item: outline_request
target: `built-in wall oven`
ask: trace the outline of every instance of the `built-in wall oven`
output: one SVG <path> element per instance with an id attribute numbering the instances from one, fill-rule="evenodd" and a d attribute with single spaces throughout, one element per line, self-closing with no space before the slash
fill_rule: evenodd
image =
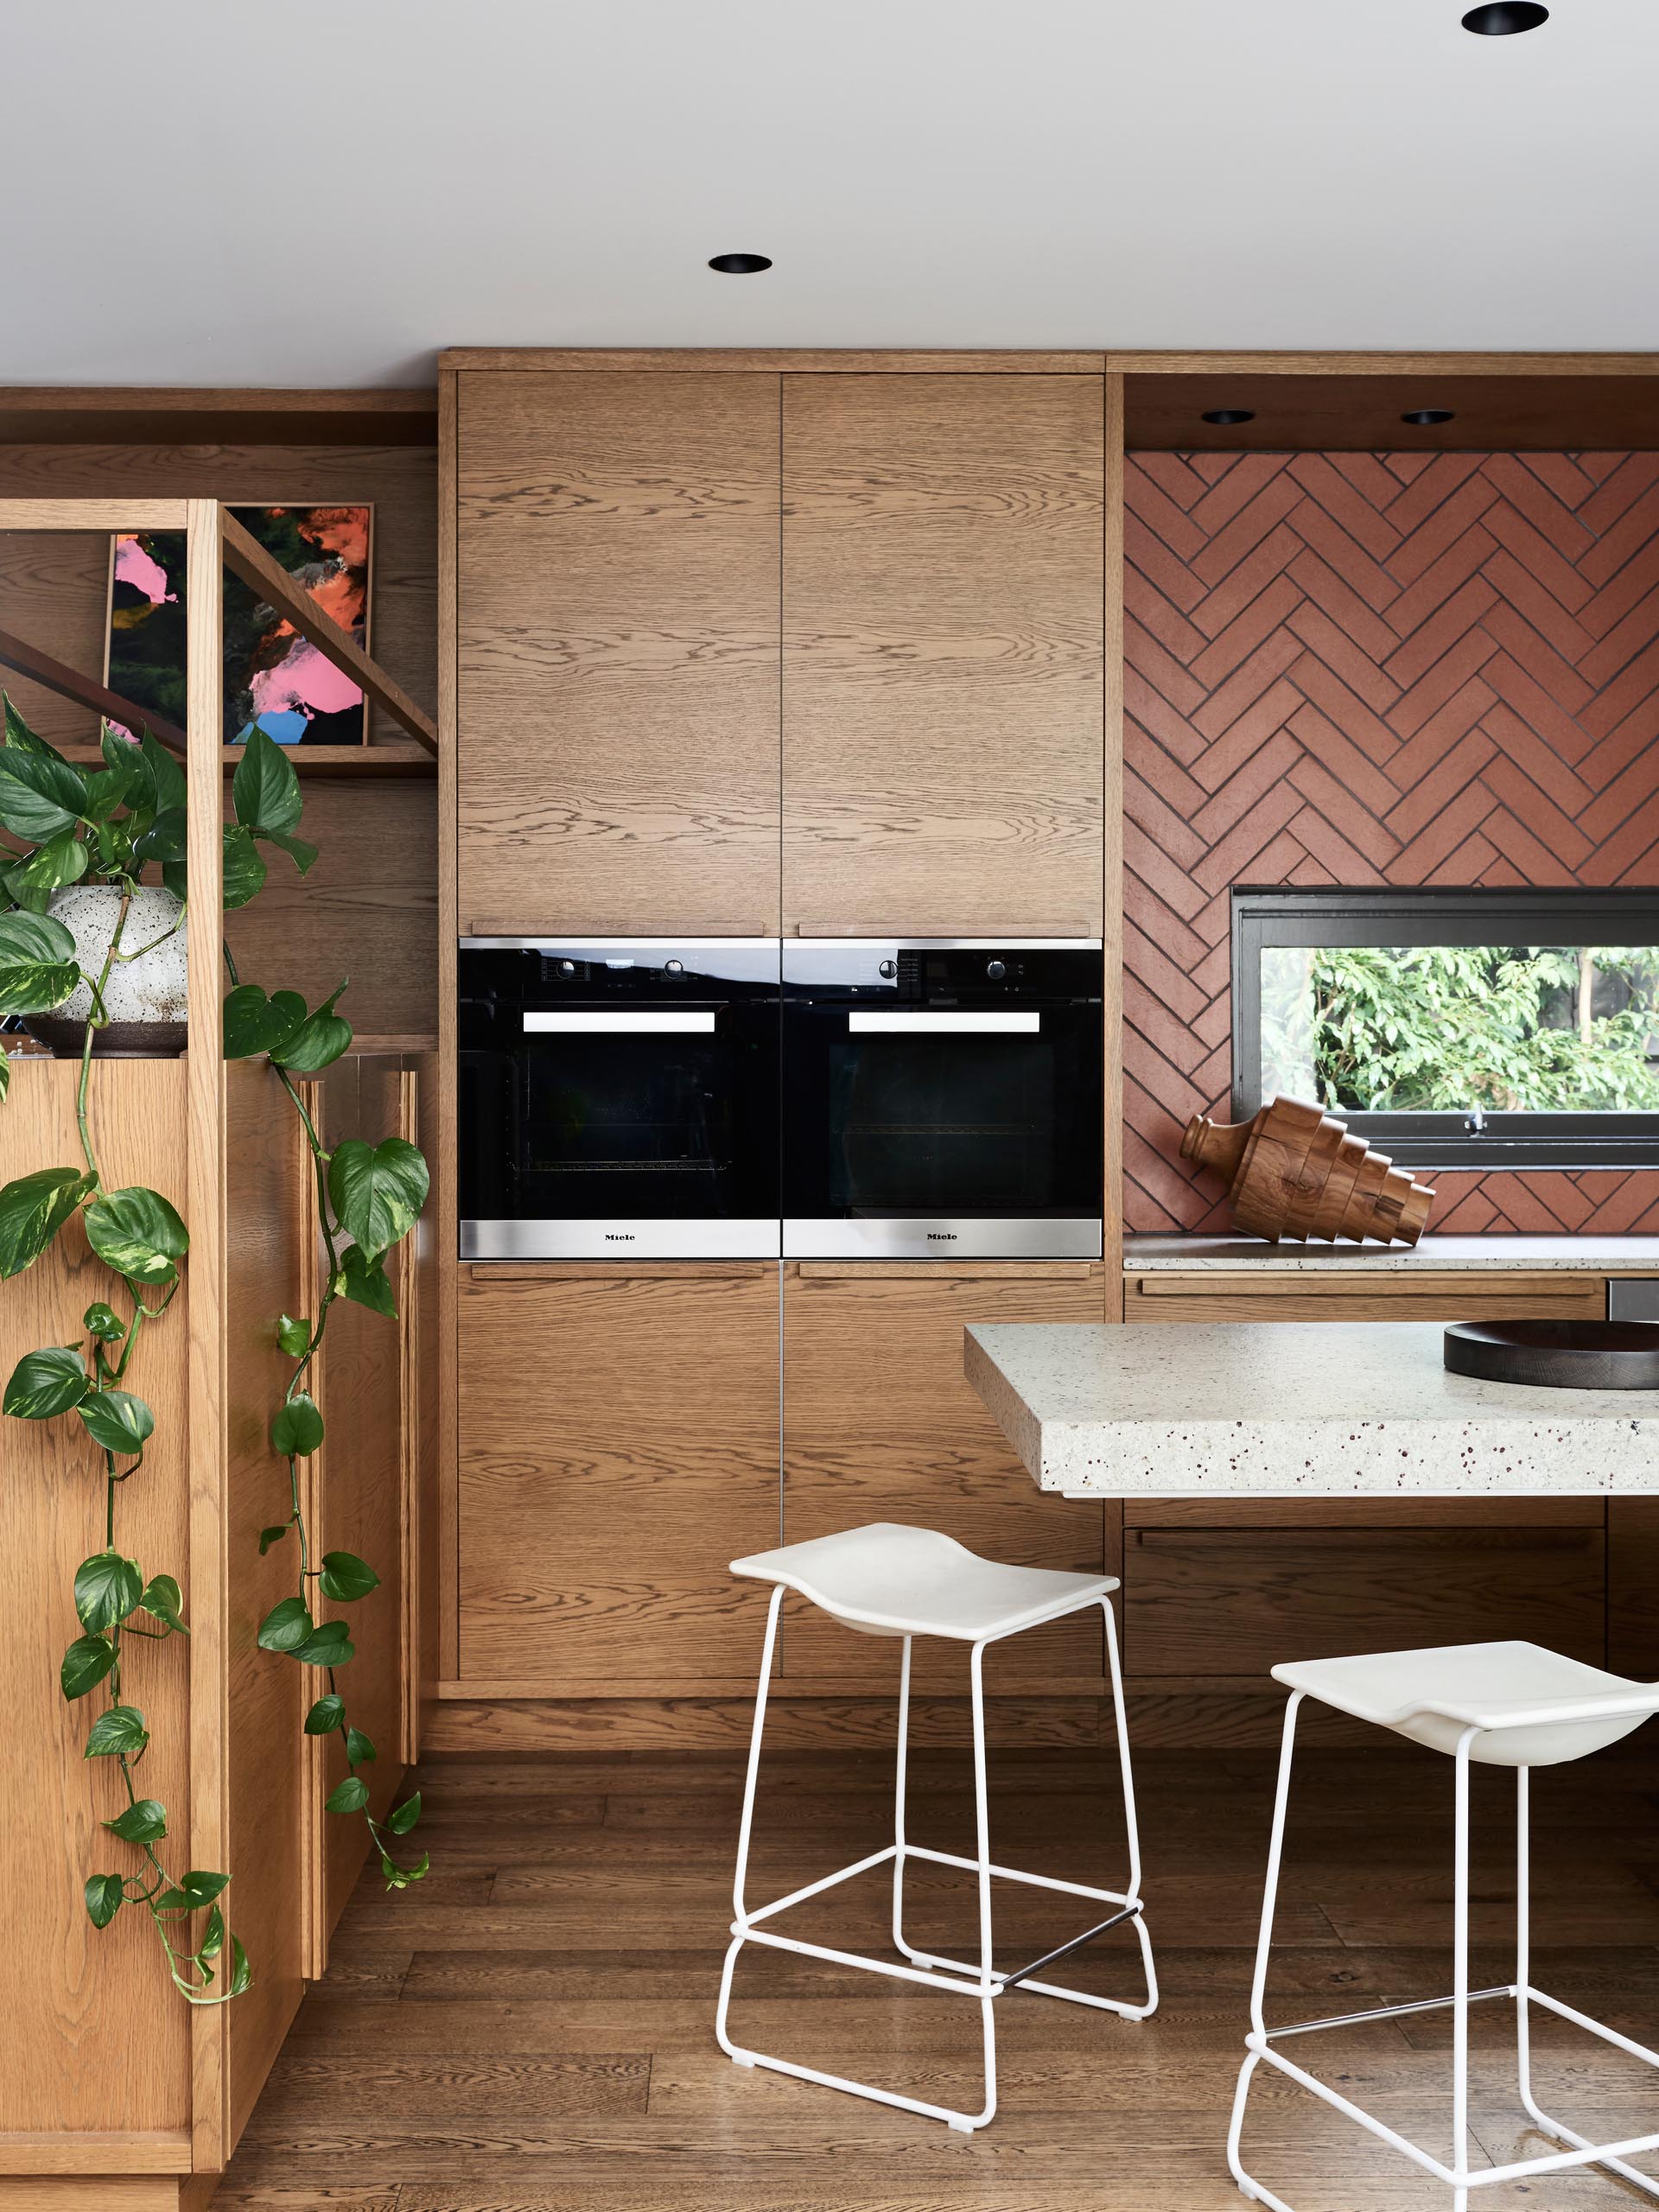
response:
<path id="1" fill-rule="evenodd" d="M 823 940 L 784 943 L 784 1253 L 791 1258 L 1099 1257 L 1103 1247 L 1103 955 L 1099 941 Z"/>
<path id="2" fill-rule="evenodd" d="M 459 945 L 459 1188 L 461 1256 L 473 1259 L 774 1256 L 779 1254 L 779 943 L 776 939 L 582 940 L 469 937 Z"/>

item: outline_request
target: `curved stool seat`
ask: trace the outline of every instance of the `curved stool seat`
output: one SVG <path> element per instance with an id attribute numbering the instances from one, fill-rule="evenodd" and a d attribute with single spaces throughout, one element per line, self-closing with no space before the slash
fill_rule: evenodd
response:
<path id="1" fill-rule="evenodd" d="M 732 1561 L 732 1572 L 791 1588 L 852 1629 L 888 1637 L 929 1636 L 969 1643 L 1002 1637 L 1096 1603 L 1122 1586 L 1115 1578 L 1007 1565 L 984 1559 L 943 1533 L 900 1524 L 875 1523 Z"/>
<path id="2" fill-rule="evenodd" d="M 1512 1767 L 1547 1766 L 1587 1756 L 1632 1732 L 1659 1707 L 1659 1689 L 1623 1678 L 1527 1642 L 1509 1641 L 1283 1664 L 1272 1669 L 1274 1681 L 1355 1717 L 1393 1730 L 1431 1748 L 1455 1756 L 1461 1734 L 1474 1726 L 1467 1756 L 1478 1764 Z"/>
<path id="3" fill-rule="evenodd" d="M 741 1826 L 730 1942 L 724 1964 L 715 2027 L 720 2045 L 738 2065 L 766 2069 L 939 2120 L 964 2133 L 986 2126 L 996 2109 L 995 2004 L 1016 1987 L 1140 2021 L 1155 2011 L 1159 1993 L 1142 1910 L 1139 1844 L 1112 1595 L 1115 1578 L 1012 1566 L 983 1559 L 938 1531 L 880 1522 L 734 1560 L 733 1573 L 772 1583 Z M 893 1842 L 863 1859 L 760 1908 L 746 1904 L 746 1879 L 766 1704 L 781 1602 L 791 1591 L 856 1632 L 901 1639 Z M 982 1675 L 987 1646 L 1032 1627 L 1097 1605 L 1102 1608 L 1116 1720 L 1129 1864 L 1126 1890 L 1116 1892 L 993 1863 L 990 1854 Z M 936 2104 L 753 2050 L 732 2040 L 727 2028 L 736 1960 L 747 1942 L 783 1949 L 972 1999 L 981 2006 L 985 2087 L 983 2105 L 973 2113 Z M 906 1827 L 907 1726 L 912 1638 L 931 1636 L 969 1645 L 976 1821 L 976 1853 L 970 1859 L 909 1842 Z M 892 1864 L 892 1929 L 897 1960 L 879 1959 L 785 1936 L 769 1923 L 794 1907 L 862 1873 Z M 980 1939 L 977 1961 L 948 1958 L 913 1946 L 904 1935 L 905 1875 L 909 1859 L 964 1870 L 976 1877 Z M 1019 1967 L 998 1968 L 994 1957 L 991 1896 L 994 1881 L 1012 1881 L 1112 1909 L 1089 1927 Z M 1125 1922 L 1135 1927 L 1146 1985 L 1145 2001 L 1125 2002 L 1036 1978 L 1039 1972 Z"/>
<path id="4" fill-rule="evenodd" d="M 1228 2144 L 1229 2165 L 1243 2195 L 1278 2212 L 1294 2209 L 1245 2171 L 1240 2145 L 1251 2080 L 1265 2063 L 1348 2117 L 1450 2190 L 1453 2212 L 1465 2212 L 1471 2192 L 1597 2164 L 1659 2198 L 1659 2180 L 1628 2163 L 1629 2158 L 1659 2148 L 1659 2133 L 1650 2130 L 1601 2144 L 1546 2115 L 1534 2096 L 1530 2069 L 1529 2013 L 1535 2005 L 1656 2069 L 1659 2055 L 1534 1987 L 1530 1979 L 1529 1769 L 1573 1761 L 1622 1739 L 1659 1708 L 1659 1686 L 1631 1681 L 1523 1641 L 1418 1649 L 1279 1665 L 1273 1675 L 1293 1692 L 1286 1716 L 1244 2061 L 1236 2092 Z M 1447 1755 L 1454 1760 L 1453 1993 L 1268 2029 L 1263 2011 L 1299 1710 L 1307 1697 Z M 1446 2008 L 1453 2013 L 1451 2164 L 1436 2158 L 1290 2059 L 1283 2044 L 1355 2023 Z M 1516 1942 L 1514 1980 L 1474 1993 L 1469 1989 L 1470 1771 L 1473 1764 L 1514 1769 L 1516 1785 Z M 1471 2004 L 1494 2000 L 1515 2005 L 1519 2099 L 1536 2127 L 1567 2148 L 1500 2166 L 1470 2168 L 1468 2120 L 1468 2012 Z"/>

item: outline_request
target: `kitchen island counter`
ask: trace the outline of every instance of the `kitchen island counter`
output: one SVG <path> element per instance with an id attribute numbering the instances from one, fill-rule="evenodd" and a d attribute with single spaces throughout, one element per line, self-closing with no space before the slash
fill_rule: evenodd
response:
<path id="1" fill-rule="evenodd" d="M 1659 1392 L 1565 1390 L 1494 1383 L 1447 1373 L 1442 1363 L 1443 1325 L 1438 1322 L 1194 1323 L 1168 1330 L 1077 1324 L 970 1325 L 965 1332 L 964 1370 L 1039 1489 L 1070 1497 L 1659 1495 Z"/>

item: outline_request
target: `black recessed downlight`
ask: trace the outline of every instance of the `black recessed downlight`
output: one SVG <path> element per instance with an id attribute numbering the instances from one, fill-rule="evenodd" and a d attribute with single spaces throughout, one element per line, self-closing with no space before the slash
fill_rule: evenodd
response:
<path id="1" fill-rule="evenodd" d="M 747 252 L 728 252 L 713 256 L 708 264 L 711 270 L 720 273 L 743 275 L 764 272 L 773 265 L 770 257 L 760 254 Z"/>
<path id="2" fill-rule="evenodd" d="M 1537 29 L 1548 21 L 1549 10 L 1536 0 L 1484 0 L 1484 4 L 1475 6 L 1461 17 L 1462 27 L 1471 33 L 1484 36 L 1508 36 Z"/>
<path id="3" fill-rule="evenodd" d="M 1221 408 L 1205 411 L 1201 419 L 1207 424 L 1220 427 L 1231 427 L 1248 423 L 1255 419 L 1254 410 L 1234 408 Z"/>
<path id="4" fill-rule="evenodd" d="M 1403 423 L 1415 427 L 1433 427 L 1455 420 L 1454 410 L 1440 408 L 1423 408 L 1404 411 L 1401 418 Z"/>

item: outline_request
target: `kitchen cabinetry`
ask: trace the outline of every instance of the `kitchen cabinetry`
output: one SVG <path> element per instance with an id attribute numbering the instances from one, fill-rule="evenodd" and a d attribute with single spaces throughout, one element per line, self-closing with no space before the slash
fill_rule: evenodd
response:
<path id="1" fill-rule="evenodd" d="M 1596 1498 L 1504 1498 L 1500 1508 L 1477 1497 L 1421 1500 L 1129 1500 L 1124 1508 L 1125 1657 L 1131 1686 L 1142 1692 L 1249 1694 L 1261 1690 L 1270 1666 L 1284 1659 L 1515 1636 L 1545 1643 L 1592 1663 L 1604 1664 L 1608 1637 L 1609 1520 L 1606 1504 Z M 1251 1270 L 1153 1270 L 1125 1276 L 1124 1317 L 1131 1324 L 1599 1317 L 1605 1310 L 1605 1281 L 1597 1274 L 1488 1268 L 1467 1271 L 1284 1267 L 1264 1262 Z"/>
<path id="2" fill-rule="evenodd" d="M 779 929 L 779 378 L 772 374 L 537 370 L 461 373 L 456 403 L 457 918 L 460 933 L 768 934 Z"/>
<path id="3" fill-rule="evenodd" d="M 1103 379 L 1097 375 L 786 375 L 783 381 L 784 917 L 789 934 L 1097 936 L 1102 933 L 1103 725 Z"/>
<path id="4" fill-rule="evenodd" d="M 518 1697 L 674 1695 L 752 1681 L 758 1654 L 757 1615 L 728 1561 L 779 1541 L 778 1273 L 776 1262 L 605 1263 L 463 1266 L 458 1283 L 458 1392 L 461 1444 L 457 1503 L 461 1676 L 479 1692 Z"/>
<path id="5" fill-rule="evenodd" d="M 1040 1495 L 963 1373 L 963 1330 L 969 1322 L 1096 1321 L 1103 1316 L 1104 1270 L 1089 1262 L 1020 1262 L 973 1266 L 880 1262 L 789 1264 L 784 1287 L 784 1529 L 789 1543 L 883 1519 L 935 1528 L 993 1557 L 1017 1563 L 1100 1573 L 1106 1557 L 1107 1510 L 1098 1502 L 1069 1502 Z M 789 1687 L 830 1678 L 889 1694 L 897 1677 L 893 1643 L 861 1637 L 817 1613 L 787 1610 L 783 1637 L 782 1682 Z M 1041 1677 L 1098 1681 L 1104 1664 L 1100 1616 L 1090 1613 L 1033 1630 L 987 1658 L 987 1681 L 993 1688 Z M 913 1678 L 919 1686 L 966 1688 L 964 1654 L 925 1639 L 914 1646 Z"/>

